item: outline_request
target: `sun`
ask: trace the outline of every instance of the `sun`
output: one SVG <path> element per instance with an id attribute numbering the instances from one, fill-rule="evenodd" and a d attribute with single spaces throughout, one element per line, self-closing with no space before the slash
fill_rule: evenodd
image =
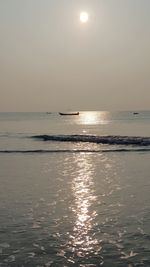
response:
<path id="1" fill-rule="evenodd" d="M 84 11 L 85 12 L 81 12 L 80 15 L 80 21 L 83 23 L 87 23 L 89 19 L 89 14 L 88 13 Z"/>

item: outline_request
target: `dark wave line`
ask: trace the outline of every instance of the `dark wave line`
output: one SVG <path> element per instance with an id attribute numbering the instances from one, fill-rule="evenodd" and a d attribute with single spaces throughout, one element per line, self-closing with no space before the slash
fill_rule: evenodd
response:
<path id="1" fill-rule="evenodd" d="M 94 150 L 86 149 L 88 150 L 83 149 L 73 150 L 42 150 L 0 150 L 0 154 L 43 154 L 60 153 L 100 153 L 121 152 L 150 152 L 150 149 L 140 148 L 138 149 L 108 149 Z"/>
<path id="2" fill-rule="evenodd" d="M 24 138 L 27 136 L 23 133 L 5 133 L 7 134 L 3 133 L 5 134 L 0 134 L 0 138 L 7 138 L 5 137 L 14 138 Z"/>
<path id="3" fill-rule="evenodd" d="M 38 140 L 46 141 L 50 141 L 69 142 L 84 142 L 97 143 L 113 145 L 132 145 L 145 146 L 149 146 L 150 144 L 150 137 L 143 137 L 125 136 L 102 136 L 84 135 L 37 135 L 31 137 Z"/>

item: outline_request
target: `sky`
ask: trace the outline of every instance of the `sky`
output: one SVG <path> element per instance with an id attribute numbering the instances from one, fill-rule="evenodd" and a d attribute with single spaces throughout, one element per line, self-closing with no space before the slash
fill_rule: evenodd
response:
<path id="1" fill-rule="evenodd" d="M 0 0 L 0 112 L 10 111 L 45 111 L 80 110 L 145 110 L 150 108 L 150 0 L 33 0 Z M 79 19 L 81 10 L 89 13 L 89 21 L 83 24 Z"/>

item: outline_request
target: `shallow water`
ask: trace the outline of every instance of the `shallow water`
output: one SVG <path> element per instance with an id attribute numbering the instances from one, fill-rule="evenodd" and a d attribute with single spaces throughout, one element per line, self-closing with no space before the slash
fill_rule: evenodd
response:
<path id="1" fill-rule="evenodd" d="M 114 146 L 89 143 L 51 142 L 38 141 L 29 137 L 33 134 L 84 134 L 81 130 L 86 126 L 71 125 L 64 119 L 69 125 L 65 133 L 65 126 L 62 131 L 58 133 L 57 129 L 63 126 L 54 127 L 54 122 L 52 131 L 48 131 L 49 124 L 46 131 L 42 128 L 35 131 L 40 119 L 46 130 L 47 118 L 43 123 L 42 117 L 48 115 L 35 114 L 36 118 L 30 117 L 21 120 L 21 124 L 19 127 L 19 119 L 12 120 L 0 121 L 2 128 L 1 135 L 6 133 L 6 124 L 9 135 L 6 142 L 6 135 L 0 139 L 1 149 L 33 150 L 37 148 L 56 150 L 52 153 L 0 153 L 0 266 L 4 267 L 37 266 L 61 266 L 69 266 L 91 267 L 95 266 L 116 267 L 150 266 L 150 216 L 149 209 L 150 197 L 149 190 L 150 186 L 149 175 L 150 171 L 149 162 L 149 151 L 136 151 L 130 147 L 131 151 L 109 152 L 100 151 L 103 149 L 114 149 Z M 102 126 L 98 124 L 87 124 L 87 134 L 96 134 Z M 33 125 L 31 130 L 22 131 L 18 138 L 19 128 L 30 124 L 31 120 Z M 138 129 L 142 124 L 148 130 L 149 124 L 149 118 L 147 114 L 148 119 L 144 122 L 140 120 L 136 122 Z M 128 127 L 131 131 L 127 136 L 131 136 L 134 126 L 130 121 Z M 116 121 L 111 123 L 115 126 L 124 123 Z M 115 136 L 120 133 L 114 129 Z M 55 113 L 56 120 L 61 120 Z M 11 129 L 14 122 L 16 128 Z M 106 135 L 112 134 L 110 129 Z M 148 132 L 146 132 L 143 136 L 148 136 Z M 56 151 L 66 149 L 66 152 L 60 151 Z"/>

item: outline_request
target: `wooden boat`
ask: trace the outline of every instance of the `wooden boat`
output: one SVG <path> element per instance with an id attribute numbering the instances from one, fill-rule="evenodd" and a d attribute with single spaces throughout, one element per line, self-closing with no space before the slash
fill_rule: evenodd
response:
<path id="1" fill-rule="evenodd" d="M 59 112 L 59 115 L 66 116 L 75 115 L 79 115 L 79 112 L 70 112 L 62 113 L 64 112 Z"/>

